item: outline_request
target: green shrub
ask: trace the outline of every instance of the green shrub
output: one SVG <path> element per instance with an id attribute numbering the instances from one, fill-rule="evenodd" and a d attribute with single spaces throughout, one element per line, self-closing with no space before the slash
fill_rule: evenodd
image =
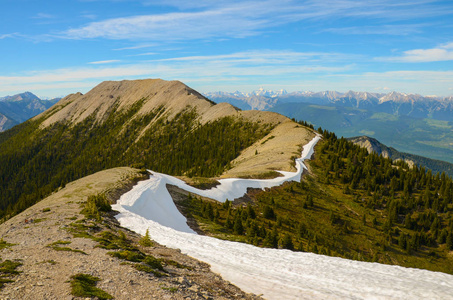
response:
<path id="1" fill-rule="evenodd" d="M 80 253 L 87 255 L 84 251 L 67 247 L 60 247 L 60 245 L 66 245 L 72 243 L 69 241 L 62 241 L 60 240 L 48 245 L 48 247 L 49 247 L 56 251 L 64 251 Z"/>
<path id="2" fill-rule="evenodd" d="M 0 240 L 0 250 L 6 248 L 10 247 L 14 245 L 16 244 L 12 244 L 5 241 L 4 240 L 2 237 Z"/>
<path id="3" fill-rule="evenodd" d="M 71 276 L 71 294 L 77 297 L 96 297 L 99 299 L 113 299 L 113 296 L 95 286 L 98 281 L 100 281 L 100 278 L 85 274 L 80 273 L 75 275 Z"/>
<path id="4" fill-rule="evenodd" d="M 117 258 L 122 259 L 133 262 L 141 262 L 145 257 L 145 255 L 144 254 L 140 252 L 136 252 L 127 250 L 122 250 L 124 251 L 112 252 L 108 252 L 108 254 L 112 256 Z"/>
<path id="5" fill-rule="evenodd" d="M 135 268 L 139 271 L 145 272 L 147 273 L 151 273 L 155 275 L 157 277 L 161 277 L 166 275 L 162 273 L 158 271 L 157 271 L 151 267 L 147 265 L 139 264 L 135 264 L 134 267 Z"/>
<path id="6" fill-rule="evenodd" d="M 3 288 L 4 284 L 6 283 L 13 282 L 12 277 L 20 273 L 20 272 L 16 270 L 17 268 L 18 267 L 22 265 L 22 263 L 17 261 L 6 260 L 1 263 L 0 264 L 0 289 Z"/>
<path id="7" fill-rule="evenodd" d="M 143 261 L 145 263 L 151 267 L 155 269 L 157 269 L 163 271 L 164 269 L 162 265 L 160 260 L 150 255 L 147 255 Z"/>

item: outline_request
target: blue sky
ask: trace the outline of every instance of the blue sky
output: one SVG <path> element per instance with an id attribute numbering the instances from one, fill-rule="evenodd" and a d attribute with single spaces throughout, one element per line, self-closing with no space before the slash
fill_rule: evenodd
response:
<path id="1" fill-rule="evenodd" d="M 104 80 L 155 78 L 181 81 L 201 92 L 218 91 L 251 91 L 257 88 L 319 91 L 323 90 L 385 92 L 395 91 L 443 96 L 453 95 L 453 1 L 408 0 L 404 1 L 378 0 L 299 1 L 285 0 L 238 1 L 130 0 L 0 0 L 0 96 L 29 91 L 44 97 L 60 96 L 79 91 L 86 92 Z"/>

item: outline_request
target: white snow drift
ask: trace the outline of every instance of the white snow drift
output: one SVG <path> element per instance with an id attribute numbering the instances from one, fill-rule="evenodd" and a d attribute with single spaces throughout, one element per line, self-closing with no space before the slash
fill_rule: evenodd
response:
<path id="1" fill-rule="evenodd" d="M 247 187 L 261 188 L 279 185 L 285 181 L 294 180 L 299 181 L 304 167 L 303 160 L 312 156 L 314 144 L 319 140 L 318 136 L 305 146 L 301 158 L 296 160 L 296 172 L 281 172 L 283 177 L 267 180 L 225 179 L 220 181 L 220 185 L 210 190 L 201 190 L 188 186 L 182 181 L 169 175 L 153 172 L 150 179 L 139 183 L 129 192 L 123 195 L 113 208 L 121 213 L 117 217 L 122 226 L 143 234 L 149 229 L 151 237 L 159 243 L 174 248 L 179 248 L 184 253 L 210 264 L 214 272 L 218 272 L 226 279 L 248 292 L 263 294 L 266 299 L 336 299 L 340 298 L 357 299 L 453 299 L 453 276 L 437 272 L 372 263 L 361 262 L 307 253 L 284 250 L 260 248 L 245 244 L 221 240 L 196 234 L 188 227 L 185 217 L 180 214 L 166 188 L 166 184 L 173 184 L 192 193 L 223 201 L 240 197 L 246 192 Z"/>

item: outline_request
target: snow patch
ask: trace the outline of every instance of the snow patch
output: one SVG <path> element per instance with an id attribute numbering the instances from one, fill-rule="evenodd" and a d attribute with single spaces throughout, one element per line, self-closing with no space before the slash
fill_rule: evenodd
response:
<path id="1" fill-rule="evenodd" d="M 295 180 L 299 181 L 304 167 L 303 160 L 312 156 L 314 146 L 320 137 L 318 136 L 305 146 L 301 158 L 296 160 L 297 172 L 279 172 L 284 176 L 269 180 L 223 179 L 218 186 L 209 190 L 200 190 L 189 186 L 182 181 L 169 175 L 153 172 L 150 179 L 139 183 L 130 191 L 122 196 L 113 208 L 121 213 L 116 216 L 121 225 L 143 235 L 148 230 L 152 239 L 166 246 L 180 249 L 184 253 L 210 264 L 213 271 L 247 292 L 261 294 L 268 299 L 444 299 L 452 299 L 453 276 L 444 273 L 372 263 L 361 262 L 303 252 L 293 252 L 288 250 L 260 248 L 246 244 L 221 240 L 206 236 L 197 235 L 188 227 L 185 217 L 180 214 L 173 202 L 165 184 L 173 184 L 192 193 L 212 198 L 222 202 L 228 199 L 232 200 L 243 195 L 248 187 L 261 188 L 276 186 L 286 181 Z"/>

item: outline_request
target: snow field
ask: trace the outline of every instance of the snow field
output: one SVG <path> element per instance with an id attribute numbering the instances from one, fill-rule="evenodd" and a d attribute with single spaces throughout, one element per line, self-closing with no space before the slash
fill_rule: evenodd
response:
<path id="1" fill-rule="evenodd" d="M 130 191 L 122 196 L 113 208 L 121 213 L 116 216 L 122 226 L 144 235 L 147 228 L 153 240 L 172 248 L 178 248 L 184 253 L 210 264 L 213 271 L 245 291 L 264 296 L 268 299 L 441 299 L 453 299 L 453 276 L 444 273 L 372 263 L 354 261 L 345 259 L 301 252 L 293 252 L 288 250 L 260 248 L 246 244 L 221 240 L 210 237 L 197 235 L 187 224 L 185 217 L 180 214 L 166 188 L 166 184 L 173 184 L 191 193 L 215 199 L 222 202 L 228 199 L 232 200 L 243 195 L 248 187 L 259 188 L 277 186 L 286 181 L 295 180 L 299 181 L 304 167 L 303 161 L 312 156 L 314 144 L 321 138 L 317 136 L 304 147 L 301 158 L 296 160 L 296 172 L 281 172 L 283 177 L 267 180 L 231 179 L 220 180 L 220 185 L 209 190 L 200 190 L 189 186 L 182 181 L 169 175 L 153 172 L 149 180 L 140 182 Z"/>

